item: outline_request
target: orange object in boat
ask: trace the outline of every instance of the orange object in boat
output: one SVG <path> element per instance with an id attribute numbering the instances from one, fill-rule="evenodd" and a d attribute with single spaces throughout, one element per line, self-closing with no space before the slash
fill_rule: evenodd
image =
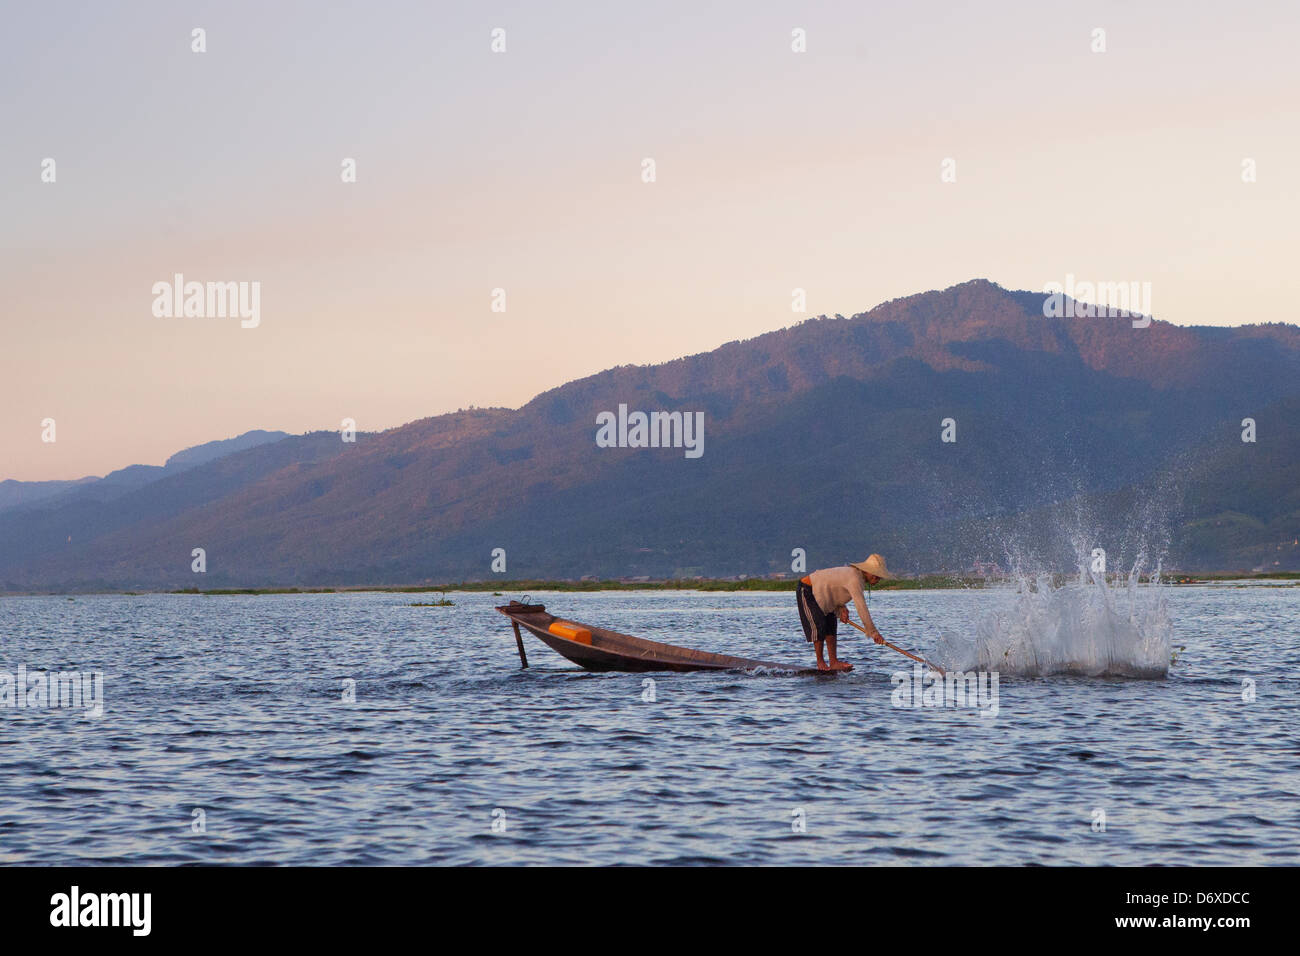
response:
<path id="1" fill-rule="evenodd" d="M 579 625 L 560 620 L 556 620 L 548 626 L 548 632 L 590 646 L 592 642 L 592 635 L 590 630 Z"/>

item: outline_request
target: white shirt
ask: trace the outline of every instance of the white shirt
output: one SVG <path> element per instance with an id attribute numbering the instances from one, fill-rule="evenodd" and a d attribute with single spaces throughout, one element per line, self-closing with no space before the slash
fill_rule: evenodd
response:
<path id="1" fill-rule="evenodd" d="M 830 614 L 837 613 L 841 607 L 846 607 L 850 600 L 854 602 L 863 626 L 872 637 L 879 633 L 866 607 L 862 574 L 857 569 L 848 565 L 815 571 L 808 576 L 814 596 L 823 613 Z"/>

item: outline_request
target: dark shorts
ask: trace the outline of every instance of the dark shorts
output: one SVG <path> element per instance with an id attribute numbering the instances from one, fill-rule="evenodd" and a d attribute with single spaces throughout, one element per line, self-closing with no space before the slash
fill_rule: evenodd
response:
<path id="1" fill-rule="evenodd" d="M 834 613 L 828 614 L 822 612 L 813 594 L 812 588 L 801 581 L 797 586 L 797 598 L 801 623 L 808 642 L 837 636 L 837 617 Z"/>

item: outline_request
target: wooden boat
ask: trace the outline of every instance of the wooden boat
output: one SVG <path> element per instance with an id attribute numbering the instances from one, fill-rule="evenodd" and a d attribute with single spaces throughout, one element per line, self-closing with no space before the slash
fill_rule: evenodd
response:
<path id="1" fill-rule="evenodd" d="M 495 608 L 511 620 L 523 667 L 528 666 L 520 630 L 521 626 L 562 656 L 588 670 L 641 672 L 653 671 L 751 670 L 761 668 L 778 673 L 823 675 L 831 672 L 696 650 L 639 638 L 606 629 L 558 618 L 547 612 L 544 605 L 513 602 Z"/>

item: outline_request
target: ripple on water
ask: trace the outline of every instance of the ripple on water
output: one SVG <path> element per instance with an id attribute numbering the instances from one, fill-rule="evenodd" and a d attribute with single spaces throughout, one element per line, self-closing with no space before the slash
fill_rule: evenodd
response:
<path id="1" fill-rule="evenodd" d="M 100 717 L 11 709 L 0 754 L 0 861 L 8 863 L 278 864 L 811 863 L 1300 864 L 1297 743 L 1300 588 L 1270 591 L 1265 615 L 1253 590 L 1180 588 L 1167 594 L 1171 643 L 1183 648 L 1163 681 L 1011 677 L 1000 682 L 1000 714 L 991 720 L 960 709 L 892 707 L 896 655 L 850 638 L 840 648 L 858 670 L 835 680 L 735 674 L 656 674 L 654 701 L 643 700 L 645 675 L 578 672 L 533 641 L 525 672 L 489 595 L 465 594 L 436 615 L 416 614 L 392 595 L 167 596 L 3 599 L 0 604 L 5 665 L 104 671 L 105 714 Z M 578 619 L 748 657 L 799 663 L 809 655 L 788 604 L 769 595 L 640 592 L 533 596 Z M 980 619 L 1006 594 L 949 591 L 876 593 L 871 601 L 878 625 L 921 653 L 935 652 L 939 635 Z M 1107 832 L 1091 830 L 1095 809 L 1106 810 Z M 205 833 L 192 832 L 195 810 L 205 811 Z M 1245 677 L 1254 680 L 1256 700 L 1242 700 Z M 343 701 L 344 680 L 354 681 L 356 703 Z"/>

